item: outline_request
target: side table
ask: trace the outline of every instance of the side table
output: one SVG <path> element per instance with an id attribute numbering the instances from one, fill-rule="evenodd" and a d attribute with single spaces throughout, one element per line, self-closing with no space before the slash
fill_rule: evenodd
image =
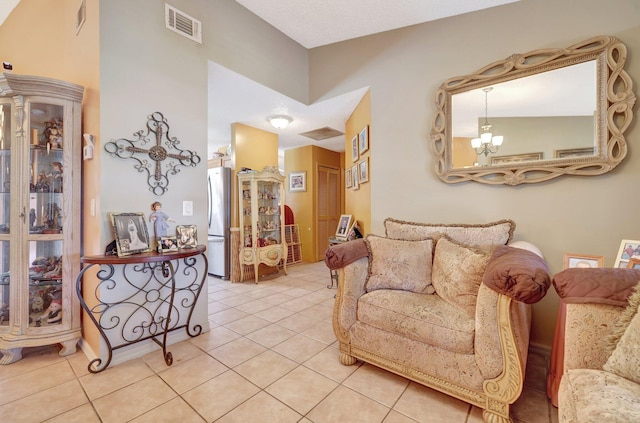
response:
<path id="1" fill-rule="evenodd" d="M 166 342 L 168 333 L 186 327 L 187 334 L 192 337 L 198 336 L 203 331 L 200 325 L 191 326 L 191 319 L 194 308 L 206 280 L 208 264 L 204 245 L 199 245 L 194 248 L 163 253 L 151 252 L 121 257 L 100 255 L 81 257 L 81 263 L 85 264 L 76 281 L 76 291 L 82 307 L 97 328 L 108 349 L 108 358 L 103 362 L 102 358 L 93 359 L 88 366 L 89 373 L 97 373 L 107 368 L 111 361 L 114 350 L 146 340 L 151 339 L 161 346 L 166 365 L 171 365 L 173 361 L 172 353 L 168 352 Z M 91 290 L 82 288 L 83 275 L 95 265 L 100 267 L 96 274 L 99 283 Z M 203 268 L 197 267 L 197 256 L 201 256 L 204 263 Z"/>

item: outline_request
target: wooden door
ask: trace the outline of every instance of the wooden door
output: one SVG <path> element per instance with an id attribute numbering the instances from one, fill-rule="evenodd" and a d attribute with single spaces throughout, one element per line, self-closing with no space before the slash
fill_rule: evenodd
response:
<path id="1" fill-rule="evenodd" d="M 317 221 L 316 225 L 317 229 L 317 260 L 323 260 L 328 244 L 328 238 L 335 234 L 340 215 L 340 188 L 339 190 L 340 173 L 339 169 L 319 166 L 317 170 Z"/>

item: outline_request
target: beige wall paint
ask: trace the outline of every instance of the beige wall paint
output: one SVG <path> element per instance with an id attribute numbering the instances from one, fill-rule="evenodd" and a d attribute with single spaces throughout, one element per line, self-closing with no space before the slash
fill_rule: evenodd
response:
<path id="1" fill-rule="evenodd" d="M 631 194 L 637 191 L 637 179 L 640 174 L 640 127 L 636 121 L 628 130 L 629 154 L 626 160 L 610 174 L 594 177 L 565 177 L 540 184 L 512 187 L 467 183 L 452 185 L 441 182 L 434 173 L 434 160 L 429 141 L 432 117 L 435 112 L 434 95 L 439 85 L 448 78 L 473 72 L 491 62 L 503 59 L 512 54 L 550 47 L 562 48 L 590 37 L 605 34 L 620 37 L 629 49 L 627 69 L 635 83 L 635 93 L 640 91 L 640 3 L 629 0 L 585 0 L 579 3 L 569 0 L 524 0 L 507 5 L 310 50 L 310 99 L 326 98 L 364 86 L 371 86 L 371 125 L 372 141 L 371 194 L 372 232 L 383 233 L 383 220 L 388 216 L 423 222 L 485 222 L 511 217 L 517 224 L 515 238 L 533 242 L 542 249 L 553 273 L 561 272 L 564 252 L 604 255 L 606 266 L 612 266 L 621 239 L 639 239 L 640 231 L 633 213 L 640 205 L 640 197 Z M 533 307 L 532 343 L 551 346 L 558 299 L 552 287 L 547 296 Z"/>

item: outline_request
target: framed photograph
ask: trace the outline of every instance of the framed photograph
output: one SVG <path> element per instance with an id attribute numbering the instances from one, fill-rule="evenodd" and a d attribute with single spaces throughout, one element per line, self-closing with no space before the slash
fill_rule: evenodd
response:
<path id="1" fill-rule="evenodd" d="M 627 267 L 631 269 L 640 269 L 640 259 L 632 258 L 631 258 L 628 263 L 628 265 Z"/>
<path id="2" fill-rule="evenodd" d="M 301 171 L 297 172 L 291 172 L 289 176 L 289 192 L 299 192 L 306 191 L 306 171 Z"/>
<path id="3" fill-rule="evenodd" d="M 361 155 L 369 149 L 369 126 L 365 124 L 365 127 L 360 131 L 359 136 L 359 154 Z"/>
<path id="4" fill-rule="evenodd" d="M 622 240 L 615 262 L 614 267 L 619 268 L 627 268 L 631 259 L 640 259 L 640 241 L 634 240 Z"/>
<path id="5" fill-rule="evenodd" d="M 351 168 L 352 182 L 352 189 L 356 190 L 359 189 L 359 174 L 358 165 L 356 165 Z"/>
<path id="6" fill-rule="evenodd" d="M 177 245 L 180 250 L 181 249 L 193 248 L 197 246 L 197 225 L 176 225 Z"/>
<path id="7" fill-rule="evenodd" d="M 141 212 L 133 212 L 131 213 L 110 213 L 110 217 L 114 230 L 117 253 L 118 256 L 124 256 L 151 251 L 150 239 L 144 214 Z"/>
<path id="8" fill-rule="evenodd" d="M 340 217 L 336 231 L 335 236 L 339 239 L 346 239 L 348 235 L 348 232 L 351 226 L 352 215 L 343 214 Z"/>
<path id="9" fill-rule="evenodd" d="M 554 158 L 571 158 L 585 156 L 593 156 L 595 153 L 594 147 L 588 147 L 584 148 L 564 149 L 554 150 Z"/>
<path id="10" fill-rule="evenodd" d="M 157 241 L 158 243 L 158 251 L 162 253 L 167 252 L 178 251 L 177 241 L 177 237 L 175 236 L 168 236 L 166 237 L 162 237 Z"/>
<path id="11" fill-rule="evenodd" d="M 345 178 L 346 188 L 348 188 L 352 187 L 352 179 L 351 168 L 349 168 L 345 170 Z"/>
<path id="12" fill-rule="evenodd" d="M 491 157 L 491 165 L 496 165 L 522 162 L 540 160 L 544 157 L 542 152 L 537 152 L 535 153 L 530 153 L 513 155 L 497 156 Z"/>
<path id="13" fill-rule="evenodd" d="M 369 179 L 369 175 L 368 156 L 367 158 L 363 160 L 358 163 L 359 177 L 358 175 L 359 182 L 367 182 Z"/>
<path id="14" fill-rule="evenodd" d="M 564 269 L 573 268 L 599 268 L 604 267 L 604 256 L 588 255 L 581 254 L 565 253 L 564 256 Z"/>
<path id="15" fill-rule="evenodd" d="M 357 162 L 359 158 L 358 148 L 358 137 L 357 135 L 353 137 L 351 142 L 352 144 L 352 162 Z"/>

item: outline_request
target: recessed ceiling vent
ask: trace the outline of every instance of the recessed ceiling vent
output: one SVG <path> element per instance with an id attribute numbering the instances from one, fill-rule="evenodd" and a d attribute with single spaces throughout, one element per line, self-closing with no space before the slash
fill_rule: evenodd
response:
<path id="1" fill-rule="evenodd" d="M 298 134 L 310 138 L 314 140 L 318 141 L 339 136 L 345 134 L 342 132 L 337 130 L 330 127 L 323 127 L 318 129 Z"/>
<path id="2" fill-rule="evenodd" d="M 202 44 L 202 32 L 201 30 L 202 26 L 200 21 L 192 17 L 170 5 L 165 3 L 165 23 L 167 28 L 192 40 Z"/>

